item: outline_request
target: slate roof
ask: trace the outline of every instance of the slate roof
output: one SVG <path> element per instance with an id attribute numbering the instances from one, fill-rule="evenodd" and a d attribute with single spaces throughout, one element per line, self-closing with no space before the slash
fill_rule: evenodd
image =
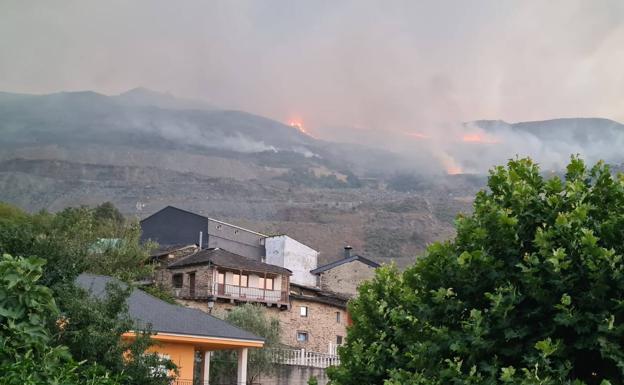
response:
<path id="1" fill-rule="evenodd" d="M 319 274 L 325 271 L 332 269 L 341 265 L 355 261 L 358 261 L 368 265 L 374 268 L 380 267 L 380 264 L 376 262 L 358 255 L 354 255 L 349 257 L 341 259 L 319 267 L 310 271 L 313 274 Z"/>
<path id="2" fill-rule="evenodd" d="M 179 211 L 186 214 L 191 214 L 197 217 L 201 218 L 208 219 L 208 217 L 203 215 L 173 206 L 169 205 L 167 205 L 167 206 L 142 219 L 140 222 L 143 222 L 154 216 L 162 211 L 169 209 L 171 209 Z"/>
<path id="3" fill-rule="evenodd" d="M 142 329 L 149 326 L 155 332 L 195 336 L 223 338 L 250 341 L 264 341 L 264 339 L 199 310 L 171 304 L 150 295 L 138 289 L 134 289 L 127 301 L 129 315 L 137 323 L 137 329 Z M 113 282 L 126 286 L 112 277 L 98 275 L 82 274 L 76 280 L 78 286 L 88 291 L 95 297 L 102 298 L 106 295 L 106 284 Z"/>
<path id="4" fill-rule="evenodd" d="M 291 283 L 290 298 L 326 304 L 346 309 L 347 303 L 351 297 L 349 295 L 337 293 L 320 289 L 321 288 L 307 286 Z M 304 291 L 310 291 L 314 294 L 304 294 Z"/>
<path id="5" fill-rule="evenodd" d="M 152 258 L 164 256 L 183 249 L 195 247 L 198 246 L 195 244 L 178 244 L 174 245 L 167 245 L 161 246 L 161 245 L 150 253 L 150 257 Z"/>
<path id="6" fill-rule="evenodd" d="M 202 249 L 193 254 L 183 258 L 175 262 L 168 266 L 169 269 L 173 269 L 197 265 L 202 265 L 210 263 L 220 267 L 265 273 L 271 273 L 290 276 L 293 273 L 288 269 L 278 266 L 269 264 L 255 260 L 218 248 Z"/>

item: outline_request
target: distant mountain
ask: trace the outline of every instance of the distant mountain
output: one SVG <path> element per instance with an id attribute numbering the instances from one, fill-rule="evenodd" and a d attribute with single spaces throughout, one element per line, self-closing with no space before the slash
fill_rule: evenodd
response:
<path id="1" fill-rule="evenodd" d="M 108 96 L 89 91 L 79 92 L 64 92 L 46 95 L 31 95 L 0 93 L 0 150 L 0 160 L 21 157 L 38 159 L 42 156 L 52 159 L 120 164 L 132 166 L 143 164 L 153 165 L 153 153 L 161 155 L 155 165 L 187 171 L 221 175 L 215 168 L 223 166 L 223 159 L 248 165 L 255 173 L 258 167 L 267 169 L 270 174 L 280 174 L 289 169 L 305 169 L 324 167 L 341 173 L 378 174 L 401 166 L 404 162 L 397 155 L 381 150 L 375 150 L 361 146 L 328 142 L 316 139 L 291 126 L 266 118 L 241 111 L 216 109 L 202 102 L 183 99 L 141 88 L 137 88 L 117 96 Z M 241 173 L 233 173 L 232 178 L 238 178 Z M 222 160 L 215 163 L 214 156 Z M 249 173 L 243 172 L 245 179 Z"/>
<path id="2" fill-rule="evenodd" d="M 578 154 L 590 164 L 603 160 L 611 164 L 618 165 L 624 162 L 624 153 L 620 150 L 624 145 L 624 125 L 612 120 L 600 118 L 563 118 L 549 120 L 512 123 L 499 120 L 481 120 L 464 124 L 466 135 L 463 143 L 454 149 L 454 156 L 466 169 L 483 170 L 504 162 L 514 156 L 528 156 L 540 163 L 543 169 L 558 171 L 564 169 L 572 154 Z M 479 157 L 474 157 L 478 147 Z"/>
<path id="3" fill-rule="evenodd" d="M 607 143 L 611 142 L 614 138 L 618 138 L 624 135 L 624 125 L 618 122 L 609 119 L 599 118 L 561 118 L 541 121 L 531 121 L 514 123 L 510 123 L 500 120 L 479 120 L 474 122 L 475 125 L 487 131 L 494 132 L 500 131 L 506 129 L 511 130 L 516 132 L 529 133 L 543 140 L 561 140 L 574 141 L 580 143 L 588 143 L 588 141 L 601 141 Z"/>

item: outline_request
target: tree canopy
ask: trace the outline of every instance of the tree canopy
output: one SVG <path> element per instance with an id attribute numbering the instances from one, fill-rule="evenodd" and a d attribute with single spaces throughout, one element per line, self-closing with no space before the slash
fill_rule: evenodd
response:
<path id="1" fill-rule="evenodd" d="M 613 176 L 605 164 L 599 163 L 589 170 L 578 157 L 573 157 L 563 178 L 542 176 L 538 166 L 528 159 L 515 159 L 490 171 L 487 188 L 476 195 L 473 214 L 457 216 L 456 223 L 457 236 L 451 241 L 432 244 L 415 264 L 402 273 L 393 267 L 378 268 L 375 279 L 362 285 L 357 298 L 349 306 L 354 325 L 349 329 L 346 346 L 340 349 L 341 366 L 330 370 L 331 384 L 342 385 L 366 383 L 391 385 L 408 384 L 446 385 L 489 384 L 555 385 L 566 384 L 622 384 L 624 380 L 624 272 L 624 179 L 622 175 Z"/>
<path id="2" fill-rule="evenodd" d="M 68 208 L 55 214 L 44 212 L 29 214 L 9 205 L 0 203 L 0 253 L 9 253 L 20 257 L 4 257 L 0 263 L 0 362 L 2 373 L 14 373 L 15 384 L 28 382 L 19 382 L 20 376 L 30 373 L 33 384 L 111 383 L 127 385 L 167 384 L 171 381 L 167 374 L 153 369 L 159 367 L 174 369 L 170 361 L 161 359 L 155 354 L 145 354 L 145 350 L 152 343 L 147 332 L 131 342 L 124 342 L 121 337 L 122 333 L 136 329 L 127 314 L 126 300 L 130 290 L 111 286 L 105 299 L 94 299 L 74 284 L 78 275 L 83 272 L 111 275 L 130 283 L 134 280 L 150 276 L 153 267 L 146 263 L 150 245 L 140 245 L 139 240 L 140 229 L 137 223 L 125 221 L 111 204 L 104 204 L 94 209 L 86 207 Z M 49 368 L 36 366 L 50 363 Z M 76 361 L 85 362 L 79 366 Z"/>
<path id="3" fill-rule="evenodd" d="M 254 384 L 261 375 L 269 375 L 275 372 L 277 366 L 272 362 L 271 349 L 280 347 L 280 328 L 279 321 L 275 318 L 269 317 L 263 306 L 247 303 L 232 309 L 227 314 L 225 319 L 230 323 L 264 338 L 265 340 L 264 348 L 250 350 L 248 360 L 248 384 Z M 213 366 L 211 370 L 211 382 L 221 383 L 227 379 L 235 379 L 237 361 L 236 354 L 231 351 L 220 351 L 215 353 L 212 360 Z"/>

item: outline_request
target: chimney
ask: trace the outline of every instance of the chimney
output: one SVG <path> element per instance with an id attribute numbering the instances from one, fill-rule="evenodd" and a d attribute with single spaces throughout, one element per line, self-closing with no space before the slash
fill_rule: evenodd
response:
<path id="1" fill-rule="evenodd" d="M 201 230 L 199 233 L 199 250 L 203 249 L 202 248 L 203 238 L 203 233 Z"/>
<path id="2" fill-rule="evenodd" d="M 351 253 L 352 247 L 348 245 L 344 247 L 344 257 L 345 259 L 350 257 L 351 255 Z"/>

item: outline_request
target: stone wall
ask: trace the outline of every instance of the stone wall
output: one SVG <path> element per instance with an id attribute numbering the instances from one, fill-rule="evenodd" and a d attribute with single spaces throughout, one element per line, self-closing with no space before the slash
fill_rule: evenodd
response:
<path id="1" fill-rule="evenodd" d="M 320 284 L 322 289 L 324 290 L 355 296 L 357 293 L 357 288 L 361 282 L 374 278 L 375 268 L 356 260 L 351 262 L 343 264 L 332 269 L 320 273 Z"/>
<path id="2" fill-rule="evenodd" d="M 292 299 L 290 309 L 277 313 L 281 328 L 282 340 L 283 344 L 297 348 L 305 348 L 306 350 L 323 353 L 329 353 L 329 349 L 330 343 L 335 345 L 337 341 L 337 336 L 341 336 L 344 341 L 346 336 L 347 316 L 345 309 L 327 304 L 315 302 L 311 300 Z M 308 341 L 304 342 L 297 341 L 297 331 L 306 332 L 308 335 Z M 307 307 L 307 317 L 302 317 L 300 311 L 303 306 Z M 336 312 L 340 314 L 337 318 Z"/>
<path id="3" fill-rule="evenodd" d="M 279 319 L 280 325 L 281 344 L 300 349 L 303 348 L 309 351 L 324 353 L 329 353 L 329 345 L 337 343 L 337 336 L 342 336 L 343 342 L 346 337 L 347 317 L 346 310 L 335 306 L 304 300 L 291 300 L 290 310 L 280 309 L 276 307 L 263 307 L 267 315 Z M 212 314 L 220 318 L 225 318 L 228 312 L 237 305 L 227 302 L 217 302 L 214 307 Z M 206 301 L 178 300 L 178 302 L 186 306 L 208 312 L 208 307 Z M 297 341 L 297 331 L 308 332 L 308 342 Z M 308 306 L 308 317 L 302 317 L 299 312 L 301 306 Z M 340 321 L 338 322 L 336 313 L 340 313 Z"/>
<path id="4" fill-rule="evenodd" d="M 195 296 L 205 298 L 210 295 L 210 289 L 212 288 L 213 276 L 213 268 L 205 266 L 191 266 L 182 268 L 169 270 L 170 269 L 161 269 L 155 273 L 156 282 L 164 287 L 171 289 L 174 296 L 184 298 L 190 298 L 190 273 L 195 273 Z M 172 282 L 174 274 L 181 274 L 183 279 L 183 284 L 182 288 L 174 288 Z"/>

